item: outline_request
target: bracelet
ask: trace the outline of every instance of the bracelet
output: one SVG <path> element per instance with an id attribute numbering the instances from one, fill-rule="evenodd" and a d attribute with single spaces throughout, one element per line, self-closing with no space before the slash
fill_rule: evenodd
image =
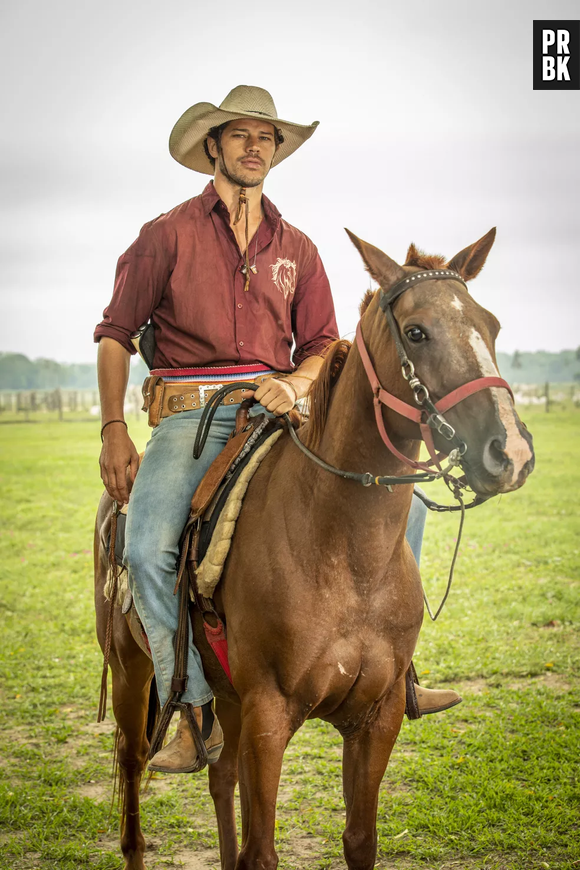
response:
<path id="1" fill-rule="evenodd" d="M 286 379 L 285 378 L 286 383 L 291 387 L 294 393 L 295 398 L 294 399 L 294 404 L 296 404 L 298 400 L 298 396 L 296 388 L 292 383 Z"/>
<path id="2" fill-rule="evenodd" d="M 283 381 L 291 387 L 294 392 L 295 397 L 294 404 L 298 401 L 298 395 L 296 387 L 288 379 L 289 375 L 280 375 L 274 378 L 276 380 Z"/>
<path id="3" fill-rule="evenodd" d="M 127 423 L 124 420 L 120 419 L 114 419 L 109 421 L 102 426 L 100 434 L 102 444 L 103 442 L 103 433 L 107 426 L 108 426 L 114 423 L 121 423 L 128 429 Z"/>

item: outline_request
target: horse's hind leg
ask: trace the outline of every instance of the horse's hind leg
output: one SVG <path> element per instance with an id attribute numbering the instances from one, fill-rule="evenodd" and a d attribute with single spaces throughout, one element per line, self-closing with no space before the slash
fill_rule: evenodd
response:
<path id="1" fill-rule="evenodd" d="M 146 870 L 143 858 L 145 850 L 145 841 L 141 831 L 139 813 L 139 792 L 142 773 L 147 760 L 149 745 L 147 737 L 147 726 L 150 688 L 153 671 L 152 663 L 130 638 L 134 646 L 129 662 L 123 655 L 123 667 L 115 654 L 111 654 L 111 667 L 113 674 L 113 706 L 115 718 L 120 732 L 117 753 L 123 796 L 121 826 L 121 848 L 125 861 L 125 870 Z"/>
<path id="2" fill-rule="evenodd" d="M 401 681 L 394 688 L 390 696 L 383 704 L 370 725 L 357 733 L 344 739 L 343 760 L 343 785 L 346 807 L 346 826 L 343 836 L 344 853 L 348 870 L 372 870 L 375 866 L 377 847 L 376 819 L 379 789 L 393 747 L 399 732 L 405 708 L 405 683 Z"/>
<path id="3" fill-rule="evenodd" d="M 209 786 L 211 795 L 214 802 L 219 834 L 221 865 L 222 870 L 234 870 L 238 855 L 238 847 L 235 814 L 234 796 L 235 787 L 238 780 L 238 748 L 241 724 L 241 711 L 239 706 L 219 699 L 216 702 L 216 714 L 224 732 L 224 746 L 218 762 L 209 766 Z"/>

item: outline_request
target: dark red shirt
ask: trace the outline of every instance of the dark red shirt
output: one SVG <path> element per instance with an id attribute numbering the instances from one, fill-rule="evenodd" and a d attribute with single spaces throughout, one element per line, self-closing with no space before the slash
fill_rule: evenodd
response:
<path id="1" fill-rule="evenodd" d="M 113 297 L 94 333 L 95 342 L 106 336 L 116 340 L 131 353 L 136 353 L 129 336 L 150 319 L 154 322 L 156 342 L 154 368 L 171 368 L 260 363 L 286 373 L 309 356 L 319 354 L 338 334 L 329 282 L 316 248 L 309 238 L 282 219 L 277 209 L 264 195 L 262 200 L 265 217 L 249 246 L 250 263 L 256 265 L 257 273 L 251 275 L 249 291 L 245 292 L 244 260 L 229 222 L 229 211 L 210 181 L 203 193 L 144 225 L 136 241 L 119 260 Z"/>

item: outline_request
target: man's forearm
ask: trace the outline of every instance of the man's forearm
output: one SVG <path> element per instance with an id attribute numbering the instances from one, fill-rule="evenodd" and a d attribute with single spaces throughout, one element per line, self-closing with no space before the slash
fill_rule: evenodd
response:
<path id="1" fill-rule="evenodd" d="M 130 354 L 122 345 L 113 339 L 104 336 L 99 343 L 97 366 L 98 381 L 101 405 L 101 417 L 103 424 L 113 419 L 124 419 L 124 402 L 129 375 L 130 359 Z"/>

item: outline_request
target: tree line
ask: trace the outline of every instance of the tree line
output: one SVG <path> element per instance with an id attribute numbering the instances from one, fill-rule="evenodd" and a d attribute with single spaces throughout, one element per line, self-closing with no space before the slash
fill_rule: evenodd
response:
<path id="1" fill-rule="evenodd" d="M 66 364 L 43 358 L 32 360 L 23 354 L 9 353 L 0 353 L 0 390 L 50 390 L 60 388 L 91 390 L 97 388 L 96 364 Z M 576 351 L 568 350 L 552 353 L 543 351 L 529 352 L 517 351 L 513 354 L 497 353 L 498 364 L 501 374 L 508 382 L 517 384 L 560 383 L 580 382 L 580 347 Z M 138 357 L 131 365 L 129 384 L 140 384 L 148 373 L 145 364 Z"/>
<path id="2" fill-rule="evenodd" d="M 59 388 L 96 390 L 97 384 L 96 364 L 66 364 L 43 358 L 32 360 L 23 354 L 9 353 L 0 353 L 0 390 L 51 390 Z M 140 384 L 148 373 L 145 365 L 139 357 L 131 366 L 129 384 Z"/>

